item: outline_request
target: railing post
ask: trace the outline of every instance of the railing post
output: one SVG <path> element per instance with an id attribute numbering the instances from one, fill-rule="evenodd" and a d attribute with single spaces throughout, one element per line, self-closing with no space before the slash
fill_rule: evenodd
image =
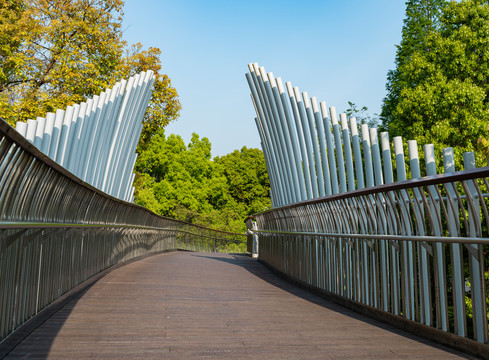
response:
<path id="1" fill-rule="evenodd" d="M 418 255 L 419 292 L 419 302 L 420 308 L 419 310 L 420 322 L 431 327 L 432 314 L 431 313 L 431 293 L 430 274 L 428 262 L 429 261 L 427 248 L 428 244 L 424 243 L 417 243 L 416 248 Z M 416 220 L 416 234 L 420 236 L 426 235 L 424 219 L 425 217 L 425 210 L 423 205 L 421 191 L 415 188 L 413 191 L 413 200 L 414 216 Z M 416 179 L 421 177 L 419 162 L 418 149 L 416 140 L 408 140 L 408 146 L 412 179 Z"/>
<path id="2" fill-rule="evenodd" d="M 454 326 L 455 333 L 460 336 L 466 337 L 465 307 L 465 298 L 463 268 L 463 255 L 460 243 L 452 243 L 450 245 L 451 255 L 451 280 L 453 296 Z M 449 236 L 458 236 L 460 232 L 459 213 L 459 208 L 458 199 L 456 193 L 456 184 L 448 183 L 446 185 L 447 193 L 448 223 Z M 443 151 L 444 173 L 450 173 L 455 172 L 455 168 L 453 148 L 445 148 Z"/>
<path id="3" fill-rule="evenodd" d="M 401 265 L 402 273 L 401 281 L 403 289 L 403 307 L 406 319 L 415 320 L 415 287 L 414 264 L 413 243 L 410 241 L 406 241 L 402 243 L 402 252 Z M 398 136 L 393 138 L 395 153 L 396 165 L 397 181 L 403 181 L 407 179 L 402 138 Z M 401 235 L 408 236 L 412 235 L 412 230 L 408 225 L 410 217 L 409 198 L 407 191 L 402 191 L 400 207 L 404 224 L 401 230 Z"/>
<path id="4" fill-rule="evenodd" d="M 487 340 L 487 316 L 485 302 L 484 269 L 484 258 L 482 245 L 474 244 L 467 244 L 465 245 L 469 252 L 470 282 L 470 293 L 472 305 L 472 315 L 473 321 L 474 337 L 478 342 L 485 343 Z M 480 215 L 480 199 L 479 194 L 476 188 L 476 184 L 473 180 L 469 180 L 466 187 L 464 186 L 466 192 L 468 204 L 469 226 L 469 235 L 472 237 L 481 237 L 482 226 Z M 465 170 L 475 169 L 475 156 L 473 152 L 465 152 L 463 156 Z"/>
<path id="5" fill-rule="evenodd" d="M 433 265 L 435 285 L 435 296 L 437 327 L 444 331 L 448 331 L 448 306 L 446 296 L 445 250 L 445 247 L 443 243 L 436 243 L 432 245 L 433 247 Z M 437 175 L 434 148 L 434 144 L 424 145 L 424 147 L 426 170 L 427 175 Z M 435 186 L 429 186 L 428 191 L 430 194 L 431 200 L 429 208 L 433 218 L 436 218 L 436 214 L 440 214 L 440 202 L 441 200 L 437 194 Z M 432 235 L 441 236 L 441 231 L 440 224 L 434 220 L 432 231 Z"/>
<path id="6" fill-rule="evenodd" d="M 257 225 L 255 221 L 252 221 L 252 234 L 253 238 L 252 247 L 252 258 L 258 258 L 259 254 L 259 244 L 258 233 L 255 231 L 259 229 L 258 228 Z"/>

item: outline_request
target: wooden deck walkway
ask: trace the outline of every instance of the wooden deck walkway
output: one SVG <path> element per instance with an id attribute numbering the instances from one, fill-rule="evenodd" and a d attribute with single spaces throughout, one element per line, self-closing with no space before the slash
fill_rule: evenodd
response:
<path id="1" fill-rule="evenodd" d="M 247 256 L 182 252 L 174 252 L 147 258 L 112 271 L 54 315 L 13 350 L 7 358 L 94 359 L 342 359 L 448 359 L 470 358 L 405 333 L 352 312 L 296 287 L 280 279 L 259 263 Z"/>

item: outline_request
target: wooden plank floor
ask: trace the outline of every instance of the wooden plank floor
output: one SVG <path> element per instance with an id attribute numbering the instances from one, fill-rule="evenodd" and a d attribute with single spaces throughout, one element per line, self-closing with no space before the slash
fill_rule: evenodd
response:
<path id="1" fill-rule="evenodd" d="M 175 252 L 150 257 L 115 270 L 100 280 L 85 293 L 60 310 L 12 351 L 7 358 L 94 359 L 406 359 L 448 359 L 469 358 L 364 317 L 293 286 L 274 275 L 262 265 L 249 257 L 242 255 L 208 254 L 184 252 Z"/>

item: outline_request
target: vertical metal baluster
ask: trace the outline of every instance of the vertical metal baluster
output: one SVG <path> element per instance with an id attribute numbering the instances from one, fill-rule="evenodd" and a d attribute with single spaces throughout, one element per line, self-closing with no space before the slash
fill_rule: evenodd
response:
<path id="1" fill-rule="evenodd" d="M 355 117 L 351 117 L 350 120 L 351 136 L 353 151 L 355 165 L 356 189 L 360 189 L 365 188 L 363 168 L 363 162 L 360 144 L 360 140 L 357 122 Z M 366 256 L 365 252 L 366 250 L 364 240 L 356 239 L 357 255 L 358 274 L 359 280 L 358 296 L 357 301 L 365 301 L 366 293 L 364 286 L 366 282 L 366 274 L 362 269 L 363 260 Z M 362 226 L 359 215 L 358 220 L 357 233 L 365 233 L 365 230 Z M 356 207 L 355 210 L 358 214 L 359 210 L 358 206 L 358 202 L 354 202 Z"/>
<path id="2" fill-rule="evenodd" d="M 481 343 L 486 343 L 488 335 L 487 318 L 484 279 L 484 258 L 482 245 L 472 244 L 465 244 L 469 252 L 469 257 L 471 293 L 473 325 L 474 329 L 474 338 Z M 468 180 L 465 187 L 468 205 L 469 225 L 469 237 L 481 237 L 481 220 L 480 201 L 478 193 L 475 188 L 477 185 L 474 180 Z M 464 164 L 464 169 L 467 170 L 475 169 L 475 154 L 472 152 L 467 152 L 463 154 Z"/>
<path id="3" fill-rule="evenodd" d="M 367 305 L 377 307 L 377 295 L 376 290 L 378 285 L 376 281 L 376 274 L 375 252 L 372 247 L 368 246 L 368 242 L 365 242 L 364 272 L 368 278 L 365 284 L 366 291 L 369 292 L 367 296 L 368 300 Z M 365 173 L 366 187 L 370 187 L 374 186 L 373 164 L 372 161 L 369 132 L 367 124 L 361 124 L 362 139 L 362 143 L 364 163 Z M 366 233 L 371 233 L 372 229 L 368 229 Z M 368 257 L 370 257 L 370 265 L 369 262 Z"/>
<path id="4" fill-rule="evenodd" d="M 400 271 L 399 266 L 399 242 L 394 240 L 392 241 L 387 241 L 387 245 L 390 249 L 391 267 L 390 275 L 391 281 L 391 294 L 392 312 L 398 316 L 400 307 L 399 303 L 401 296 L 399 282 L 399 275 Z M 387 132 L 380 132 L 384 181 L 386 185 L 394 182 L 393 173 L 391 151 L 390 147 L 389 136 Z M 388 197 L 388 204 L 387 204 L 389 219 L 388 217 L 390 233 L 397 234 L 398 230 L 396 219 L 397 211 L 395 208 L 395 197 L 393 192 L 389 192 L 385 195 Z"/>
<path id="5" fill-rule="evenodd" d="M 415 293 L 414 289 L 416 285 L 416 281 L 414 275 L 414 264 L 413 245 L 412 241 L 403 241 L 401 247 L 402 251 L 401 272 L 402 277 L 401 282 L 403 286 L 403 311 L 407 319 L 411 320 L 415 320 Z M 397 181 L 402 181 L 406 180 L 406 170 L 402 137 L 393 137 L 396 162 L 396 167 Z M 403 224 L 400 228 L 402 236 L 411 236 L 412 234 L 411 228 L 410 211 L 408 203 L 408 195 L 406 191 L 401 190 L 400 193 L 401 202 L 399 205 L 401 209 Z"/>
<path id="6" fill-rule="evenodd" d="M 433 256 L 435 276 L 435 302 L 437 322 L 437 327 L 444 331 L 448 331 L 448 308 L 446 294 L 445 252 L 445 247 L 443 243 L 438 242 L 433 244 L 434 249 Z M 433 143 L 428 145 L 424 145 L 424 149 L 427 175 L 436 175 L 436 163 Z M 434 199 L 434 203 L 430 203 L 431 213 L 434 214 L 440 214 L 440 200 L 437 194 L 434 186 L 429 186 L 428 190 L 431 194 L 431 198 Z M 432 235 L 437 236 L 442 236 L 441 229 L 438 221 L 434 221 L 434 227 L 432 230 Z"/>
<path id="7" fill-rule="evenodd" d="M 454 309 L 454 321 L 455 333 L 464 337 L 466 336 L 465 305 L 464 278 L 463 273 L 463 261 L 462 248 L 459 243 L 450 243 L 451 253 L 452 286 Z M 447 195 L 447 206 L 449 218 L 447 220 L 448 228 L 450 236 L 459 236 L 460 228 L 459 215 L 459 211 L 456 192 L 456 184 L 446 183 Z M 444 173 L 451 173 L 455 172 L 455 165 L 454 161 L 453 148 L 445 148 L 443 151 Z"/>
<path id="8" fill-rule="evenodd" d="M 417 243 L 417 247 L 419 256 L 418 260 L 420 283 L 420 322 L 431 327 L 432 312 L 431 314 L 431 297 L 428 261 L 428 254 L 426 248 L 421 243 Z M 420 189 L 414 188 L 414 211 L 416 222 L 417 236 L 423 236 L 426 234 L 424 220 L 424 210 L 421 198 Z M 413 179 L 420 178 L 421 176 L 419 162 L 417 143 L 415 140 L 409 140 L 408 143 L 410 162 L 411 175 Z"/>
<path id="9" fill-rule="evenodd" d="M 352 153 L 350 137 L 347 118 L 346 114 L 342 113 L 340 116 L 343 143 L 345 164 L 346 168 L 346 172 L 348 188 L 348 191 L 352 191 L 355 190 L 355 178 L 354 173 Z M 350 242 L 357 242 L 357 240 L 349 239 L 345 245 L 345 249 L 347 262 L 346 267 L 347 271 L 351 274 L 352 268 L 352 253 L 353 249 Z M 349 281 L 348 285 L 354 288 L 350 288 L 349 297 L 355 288 L 351 282 L 350 276 L 348 276 Z M 352 229 L 348 229 L 348 233 L 352 233 Z"/>
<path id="10" fill-rule="evenodd" d="M 389 293 L 390 291 L 388 278 L 389 276 L 387 240 L 379 240 L 380 253 L 377 255 L 380 256 L 380 278 L 381 282 L 379 297 L 381 301 L 381 306 L 384 311 L 388 311 L 389 307 Z M 369 131 L 371 145 L 375 184 L 380 185 L 384 184 L 380 150 L 378 141 L 377 128 L 370 128 Z M 377 199 L 377 209 L 379 229 L 379 233 L 387 234 L 387 219 L 385 213 L 387 204 L 383 194 L 378 194 Z"/>

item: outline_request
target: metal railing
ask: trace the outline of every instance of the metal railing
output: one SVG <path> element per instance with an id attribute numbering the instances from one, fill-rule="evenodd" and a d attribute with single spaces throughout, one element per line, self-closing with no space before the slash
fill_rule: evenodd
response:
<path id="1" fill-rule="evenodd" d="M 218 231 L 159 216 L 144 208 L 112 197 L 83 182 L 40 152 L 5 122 L 0 119 L 0 342 L 5 339 L 28 320 L 59 297 L 99 272 L 137 257 L 178 248 L 202 251 L 218 251 L 228 244 L 246 242 L 246 235 Z"/>
<path id="2" fill-rule="evenodd" d="M 489 169 L 476 169 L 475 153 L 463 153 L 463 173 L 455 173 L 454 148 L 444 148 L 437 162 L 434 144 L 423 145 L 423 153 L 419 154 L 417 141 L 409 140 L 406 145 L 399 135 L 390 142 L 388 132 L 380 132 L 366 124 L 358 124 L 356 118 L 341 114 L 338 119 L 336 110 L 286 82 L 255 63 L 248 65 L 249 72 L 246 76 L 257 117 L 256 124 L 260 136 L 270 178 L 273 209 L 256 215 L 256 224 L 248 222 L 248 229 L 255 235 L 249 239 L 260 259 L 290 277 L 317 289 L 379 310 L 484 343 L 488 341 L 487 310 L 489 299 L 485 286 L 489 276 L 486 253 L 489 249 L 487 198 Z M 446 175 L 436 175 L 441 169 Z M 421 177 L 424 170 L 427 177 Z"/>
<path id="3" fill-rule="evenodd" d="M 484 343 L 488 341 L 488 301 L 485 284 L 489 273 L 487 258 L 489 249 L 489 200 L 484 195 L 489 192 L 489 167 L 432 176 L 342 193 L 266 211 L 256 215 L 256 232 L 259 237 L 259 258 L 289 276 L 313 287 L 411 320 Z"/>

